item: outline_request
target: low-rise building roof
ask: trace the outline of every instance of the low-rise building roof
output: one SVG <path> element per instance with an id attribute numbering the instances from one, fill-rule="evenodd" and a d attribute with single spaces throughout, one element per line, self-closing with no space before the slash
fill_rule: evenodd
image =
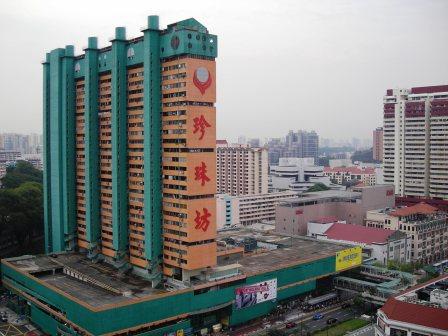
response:
<path id="1" fill-rule="evenodd" d="M 423 214 L 427 215 L 436 213 L 438 210 L 438 208 L 422 202 L 412 206 L 400 208 L 396 210 L 390 212 L 389 215 L 396 217 L 403 217 L 412 215 L 417 214 Z"/>
<path id="2" fill-rule="evenodd" d="M 334 223 L 330 228 L 325 231 L 325 235 L 326 235 L 328 239 L 344 241 L 349 241 L 353 242 L 366 244 L 379 243 L 386 243 L 390 236 L 391 236 L 397 232 L 396 230 L 392 230 L 376 228 L 367 227 L 359 225 L 350 224 Z"/>
<path id="3" fill-rule="evenodd" d="M 390 319 L 403 322 L 410 323 L 443 330 L 448 330 L 448 311 L 444 309 L 400 301 L 391 297 L 381 309 L 387 316 Z"/>
<path id="4" fill-rule="evenodd" d="M 375 174 L 375 169 L 371 167 L 361 168 L 354 166 L 350 167 L 326 167 L 324 168 L 324 172 L 334 172 L 347 173 L 359 175 L 366 174 Z"/>
<path id="5" fill-rule="evenodd" d="M 408 302 L 402 299 L 405 295 L 419 290 L 439 282 L 448 282 L 448 275 L 442 275 L 423 284 L 417 285 L 394 297 L 388 299 L 385 304 L 380 310 L 386 315 L 388 319 L 406 323 L 418 325 L 443 330 L 448 330 L 448 310 L 446 309 L 435 307 L 414 302 Z"/>

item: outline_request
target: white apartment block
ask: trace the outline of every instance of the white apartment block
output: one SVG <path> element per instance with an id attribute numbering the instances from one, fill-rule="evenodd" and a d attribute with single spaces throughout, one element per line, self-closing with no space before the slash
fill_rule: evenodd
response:
<path id="1" fill-rule="evenodd" d="M 384 97 L 384 152 L 384 183 L 390 183 L 395 185 L 395 193 L 401 196 L 417 196 L 448 199 L 448 85 L 441 86 L 419 87 L 408 89 L 389 89 Z"/>
<path id="2" fill-rule="evenodd" d="M 217 228 L 219 229 L 236 225 L 249 225 L 263 221 L 267 221 L 274 220 L 276 215 L 276 207 L 280 202 L 297 196 L 297 193 L 292 191 L 284 191 L 280 192 L 253 195 L 237 196 L 232 196 L 225 194 L 221 194 L 217 195 Z"/>
<path id="3" fill-rule="evenodd" d="M 409 207 L 396 208 L 392 209 L 388 208 L 384 209 L 367 211 L 366 216 L 365 223 L 366 227 L 394 230 L 398 230 L 408 235 L 411 239 L 411 261 L 429 264 L 444 259 L 448 257 L 448 229 L 447 214 L 439 211 L 436 208 L 424 203 L 420 203 Z"/>
<path id="4" fill-rule="evenodd" d="M 264 194 L 268 192 L 268 152 L 266 148 L 255 148 L 245 145 L 230 145 L 225 141 L 217 141 L 217 153 L 216 157 L 217 163 L 217 194 L 228 194 L 234 196 Z"/>
<path id="5" fill-rule="evenodd" d="M 324 167 L 324 175 L 329 177 L 331 181 L 337 184 L 343 184 L 344 182 L 357 181 L 362 182 L 366 186 L 372 186 L 377 184 L 375 168 L 371 167 L 360 167 L 353 166 L 349 167 Z"/>

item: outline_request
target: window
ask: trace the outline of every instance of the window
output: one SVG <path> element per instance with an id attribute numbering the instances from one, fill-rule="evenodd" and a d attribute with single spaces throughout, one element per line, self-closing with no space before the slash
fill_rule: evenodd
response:
<path id="1" fill-rule="evenodd" d="M 393 328 L 391 326 L 390 331 L 390 336 L 407 336 L 407 332 L 408 331 L 404 330 Z"/>

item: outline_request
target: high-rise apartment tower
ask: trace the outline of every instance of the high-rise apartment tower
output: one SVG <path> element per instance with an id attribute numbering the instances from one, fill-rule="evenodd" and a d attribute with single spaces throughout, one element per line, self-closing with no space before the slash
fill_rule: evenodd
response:
<path id="1" fill-rule="evenodd" d="M 384 177 L 384 183 L 393 183 L 395 187 L 395 193 L 399 195 L 427 197 L 448 199 L 448 84 L 439 86 L 417 87 L 409 89 L 389 89 L 384 97 Z"/>
<path id="2" fill-rule="evenodd" d="M 373 160 L 378 161 L 382 161 L 383 159 L 383 128 L 381 127 L 377 127 L 373 132 Z"/>
<path id="3" fill-rule="evenodd" d="M 267 149 L 263 147 L 259 148 L 254 148 L 247 145 L 230 145 L 225 141 L 218 141 L 216 162 L 217 172 L 217 194 L 228 194 L 234 196 L 264 194 L 268 192 L 268 153 Z"/>
<path id="4" fill-rule="evenodd" d="M 115 36 L 108 47 L 98 48 L 97 37 L 90 37 L 83 54 L 75 56 L 73 46 L 53 50 L 47 54 L 43 67 L 44 79 L 44 157 L 45 161 L 44 190 L 46 251 L 51 252 L 78 250 L 85 251 L 92 258 L 101 258 L 118 267 L 132 268 L 138 273 L 158 283 L 162 274 L 182 280 L 188 279 L 205 268 L 216 265 L 216 208 L 214 196 L 216 189 L 215 143 L 216 139 L 215 115 L 216 87 L 215 58 L 217 54 L 217 38 L 195 19 L 189 19 L 172 24 L 162 30 L 157 16 L 150 16 L 142 36 L 128 40 L 124 27 L 116 28 Z"/>

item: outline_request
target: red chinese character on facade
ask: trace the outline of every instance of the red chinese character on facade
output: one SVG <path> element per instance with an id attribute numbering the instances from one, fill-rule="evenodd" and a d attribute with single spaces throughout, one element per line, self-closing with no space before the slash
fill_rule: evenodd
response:
<path id="1" fill-rule="evenodd" d="M 196 117 L 193 119 L 194 123 L 194 127 L 193 134 L 196 134 L 199 130 L 201 134 L 201 135 L 198 140 L 202 140 L 205 134 L 205 128 L 207 127 L 211 127 L 211 126 L 206 120 L 202 114 L 200 117 Z"/>
<path id="2" fill-rule="evenodd" d="M 206 181 L 207 182 L 210 181 L 209 177 L 206 175 L 207 171 L 207 167 L 205 163 L 201 161 L 201 165 L 197 167 L 195 167 L 195 180 L 200 180 L 201 182 L 201 186 L 204 186 Z"/>
<path id="3" fill-rule="evenodd" d="M 196 217 L 194 221 L 196 222 L 195 230 L 196 229 L 201 229 L 205 232 L 206 232 L 210 224 L 209 218 L 211 215 L 206 208 L 203 208 L 203 214 L 201 214 L 201 212 L 196 210 Z"/>

